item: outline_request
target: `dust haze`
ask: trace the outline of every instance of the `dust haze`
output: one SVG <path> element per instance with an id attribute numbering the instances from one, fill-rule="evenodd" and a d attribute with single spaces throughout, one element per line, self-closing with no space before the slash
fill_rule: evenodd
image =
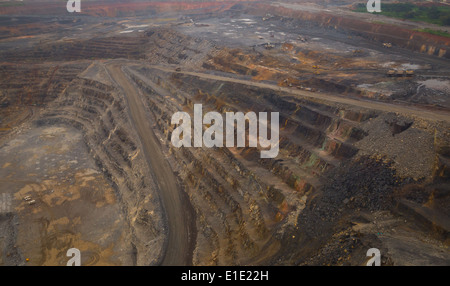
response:
<path id="1" fill-rule="evenodd" d="M 81 1 L 81 12 L 68 13 L 65 2 L 0 1 L 0 265 L 67 265 L 67 249 L 78 248 L 84 265 L 366 265 L 368 248 L 378 248 L 382 255 L 381 265 L 449 265 L 450 87 L 450 27 L 446 25 L 448 4 L 417 1 L 412 4 L 381 0 L 385 13 L 366 13 L 364 1 Z M 176 125 L 171 124 L 172 115 L 180 111 L 193 115 L 195 104 L 202 104 L 204 112 L 279 112 L 279 137 L 277 158 L 261 158 L 262 147 L 205 148 L 174 147 L 170 141 Z"/>

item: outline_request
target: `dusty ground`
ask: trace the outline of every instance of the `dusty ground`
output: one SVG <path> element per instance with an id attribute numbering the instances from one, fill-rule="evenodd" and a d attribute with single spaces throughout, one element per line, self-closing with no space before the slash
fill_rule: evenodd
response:
<path id="1" fill-rule="evenodd" d="M 65 126 L 37 127 L 31 126 L 23 129 L 21 133 L 2 147 L 0 154 L 2 164 L 0 172 L 2 180 L 2 193 L 10 202 L 10 208 L 2 213 L 2 227 L 9 227 L 10 231 L 2 231 L 2 264 L 63 265 L 68 261 L 65 251 L 73 246 L 83 252 L 82 261 L 83 265 L 119 265 L 129 263 L 130 256 L 129 249 L 124 248 L 122 241 L 124 223 L 114 190 L 94 163 L 83 141 L 82 135 L 78 130 Z M 30 197 L 29 202 L 24 199 Z"/>
<path id="2" fill-rule="evenodd" d="M 66 250 L 73 247 L 81 249 L 82 265 L 365 265 L 367 249 L 374 247 L 381 249 L 384 265 L 449 265 L 450 257 L 448 246 L 450 151 L 449 77 L 450 63 L 447 58 L 398 45 L 387 49 L 378 37 L 369 38 L 361 31 L 329 27 L 312 14 L 330 12 L 318 6 L 285 6 L 294 13 L 272 15 L 263 5 L 229 2 L 199 5 L 181 4 L 182 12 L 160 6 L 145 6 L 151 17 L 140 11 L 134 15 L 132 7 L 116 5 L 114 10 L 94 3 L 83 18 L 71 16 L 0 16 L 0 76 L 0 265 L 66 265 Z M 280 111 L 280 155 L 275 159 L 260 159 L 259 150 L 251 148 L 172 148 L 170 140 L 174 127 L 169 120 L 176 111 L 192 112 L 195 103 L 202 103 L 205 111 Z M 390 70 L 414 70 L 414 76 L 390 77 L 386 73 Z M 339 10 L 339 16 L 354 18 L 347 10 Z M 298 17 L 294 12 L 299 10 L 311 13 Z"/>

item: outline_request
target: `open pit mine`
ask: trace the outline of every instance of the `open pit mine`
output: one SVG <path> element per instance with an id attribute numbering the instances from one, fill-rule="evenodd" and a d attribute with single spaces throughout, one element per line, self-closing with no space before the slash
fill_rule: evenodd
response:
<path id="1" fill-rule="evenodd" d="M 147 265 L 240 266 L 367 265 L 369 249 L 379 249 L 382 265 L 450 265 L 449 235 L 450 225 L 450 38 L 444 34 L 450 27 L 355 11 L 363 1 L 150 1 L 134 2 L 81 0 L 81 12 L 68 13 L 65 2 L 0 1 L 0 265 L 66 265 L 74 248 L 79 251 L 80 265 Z M 261 157 L 264 147 L 247 145 L 221 146 L 172 145 L 172 135 L 179 125 L 172 122 L 173 115 L 181 112 L 194 120 L 194 107 L 201 104 L 203 114 L 252 113 L 279 114 L 277 153 L 273 158 Z M 416 6 L 447 5 L 416 0 Z M 248 144 L 252 121 L 243 127 Z M 211 127 L 212 121 L 199 127 L 203 135 Z"/>

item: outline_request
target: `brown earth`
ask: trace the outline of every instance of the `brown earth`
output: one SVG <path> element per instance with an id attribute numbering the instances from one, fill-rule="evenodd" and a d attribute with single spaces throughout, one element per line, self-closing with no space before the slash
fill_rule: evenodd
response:
<path id="1" fill-rule="evenodd" d="M 448 265 L 450 254 L 448 250 L 448 209 L 450 149 L 448 98 L 445 90 L 450 65 L 444 54 L 412 52 L 425 40 L 435 48 L 447 45 L 439 39 L 360 22 L 347 15 L 334 16 L 324 11 L 299 11 L 256 3 L 215 2 L 211 3 L 176 3 L 168 13 L 168 4 L 140 3 L 133 6 L 87 3 L 87 13 L 111 18 L 64 16 L 53 17 L 2 16 L 0 67 L 0 181 L 0 243 L 2 247 L 0 263 L 4 265 L 66 265 L 68 248 L 81 249 L 83 265 L 363 265 L 367 262 L 366 251 L 373 247 L 381 249 L 384 265 Z M 259 148 L 174 148 L 170 142 L 174 127 L 170 119 L 177 110 L 193 114 L 193 105 L 201 103 L 205 112 L 280 112 L 280 153 L 275 159 L 261 159 Z M 388 68 L 415 68 L 415 77 L 390 78 L 385 75 Z M 116 17 L 146 9 L 161 12 L 155 17 Z M 0 7 L 2 13 L 31 13 L 25 7 Z M 386 50 L 380 45 L 390 36 L 398 39 L 394 48 Z M 52 31 L 39 23 L 57 22 Z M 188 7 L 188 11 L 176 15 L 175 10 Z M 66 28 L 74 28 L 70 37 L 64 32 Z"/>

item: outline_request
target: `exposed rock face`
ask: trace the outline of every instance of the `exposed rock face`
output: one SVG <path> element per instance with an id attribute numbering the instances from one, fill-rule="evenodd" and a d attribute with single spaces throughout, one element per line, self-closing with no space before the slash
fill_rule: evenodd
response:
<path id="1" fill-rule="evenodd" d="M 260 110 L 283 110 L 280 121 L 284 124 L 280 145 L 283 154 L 275 159 L 259 159 L 259 152 L 253 149 L 213 149 L 171 148 L 171 153 L 176 163 L 177 169 L 197 213 L 199 228 L 197 247 L 194 256 L 194 264 L 222 265 L 233 264 L 249 264 L 262 263 L 276 253 L 280 246 L 272 237 L 282 236 L 283 229 L 288 225 L 297 224 L 296 217 L 304 206 L 307 195 L 313 193 L 318 184 L 317 178 L 328 170 L 337 166 L 342 159 L 354 156 L 357 151 L 351 144 L 364 137 L 364 132 L 357 127 L 357 122 L 338 117 L 339 109 L 320 104 L 291 101 L 269 91 L 179 75 L 170 76 L 155 69 L 144 68 L 139 70 L 130 69 L 130 76 L 143 91 L 146 96 L 148 107 L 153 113 L 162 137 L 168 139 L 174 127 L 170 123 L 172 114 L 179 110 L 192 110 L 194 103 L 202 103 L 205 108 L 222 112 L 264 108 Z M 261 252 L 263 248 L 271 249 L 262 256 Z M 355 118 L 369 118 L 370 116 L 359 115 Z M 342 116 L 351 116 L 343 110 Z M 205 91 L 216 91 L 211 95 Z M 235 105 L 239 100 L 239 109 Z"/>
<path id="2" fill-rule="evenodd" d="M 74 80 L 61 97 L 52 103 L 51 107 L 37 123 L 41 125 L 49 125 L 57 123 L 67 124 L 83 131 L 86 142 L 94 159 L 99 167 L 114 186 L 129 228 L 127 240 L 136 250 L 135 263 L 141 265 L 148 265 L 160 263 L 166 231 L 162 209 L 153 176 L 146 166 L 140 144 L 129 120 L 125 99 L 121 94 L 111 83 L 105 84 L 98 81 L 106 81 L 106 75 L 102 67 L 93 65 L 86 73 L 95 76 L 97 80 L 81 78 Z"/>
<path id="3" fill-rule="evenodd" d="M 82 131 L 84 140 L 97 166 L 113 187 L 125 221 L 126 235 L 123 239 L 132 251 L 132 265 L 160 265 L 167 250 L 169 222 L 158 180 L 143 151 L 142 137 L 133 121 L 127 95 L 108 70 L 109 65 L 119 65 L 127 81 L 137 90 L 152 128 L 147 132 L 155 134 L 160 143 L 160 152 L 169 163 L 179 185 L 186 205 L 193 209 L 195 230 L 189 263 L 196 265 L 253 265 L 364 264 L 365 250 L 378 246 L 385 254 L 384 265 L 406 262 L 405 254 L 397 252 L 403 236 L 426 235 L 444 244 L 448 242 L 447 211 L 450 156 L 448 122 L 429 119 L 431 115 L 400 114 L 398 106 L 385 104 L 386 112 L 378 102 L 347 98 L 351 88 L 344 83 L 334 85 L 324 80 L 311 80 L 302 82 L 328 87 L 333 93 L 305 93 L 295 86 L 303 83 L 294 78 L 283 79 L 291 63 L 284 54 L 271 57 L 249 49 L 243 52 L 219 47 L 211 41 L 188 36 L 172 28 L 157 27 L 133 36 L 120 35 L 46 43 L 33 48 L 24 48 L 25 53 L 20 55 L 10 47 L 0 54 L 2 60 L 7 63 L 1 69 L 2 106 L 39 105 L 33 118 L 38 126 L 68 125 Z M 170 142 L 175 126 L 171 124 L 172 115 L 181 110 L 192 115 L 194 104 L 202 104 L 205 112 L 280 112 L 280 153 L 275 159 L 261 159 L 259 148 L 174 148 Z M 275 13 L 348 30 L 352 26 L 359 23 L 326 14 L 309 14 L 276 8 Z M 439 244 L 408 240 L 408 245 L 415 249 L 431 249 L 429 261 L 441 264 L 449 255 L 439 253 Z M 382 42 L 387 31 L 381 26 L 361 24 L 360 28 L 369 34 Z M 261 59 L 272 61 L 265 71 L 275 71 L 268 76 L 264 75 Z M 396 31 L 393 36 L 400 38 L 412 36 L 404 31 Z M 0 132 L 13 137 L 16 131 L 6 128 Z M 303 54 L 302 60 L 310 60 L 320 54 Z M 248 10 L 257 13 L 266 6 L 262 5 Z M 91 13 L 114 13 L 99 8 Z M 412 45 L 399 40 L 398 44 L 417 49 Z M 285 43 L 281 52 L 294 48 Z M 412 222 L 403 227 L 404 216 Z M 20 84 L 29 77 L 27 88 Z M 431 45 L 441 45 L 440 39 Z M 54 62 L 40 63 L 41 59 Z M 22 75 L 16 79 L 12 74 Z M 414 228 L 420 220 L 420 227 Z"/>
<path id="4" fill-rule="evenodd" d="M 256 5 L 252 5 L 248 8 L 255 13 L 266 11 L 270 7 L 271 12 L 275 15 L 283 16 L 291 18 L 300 19 L 303 24 L 310 25 L 313 23 L 326 27 L 349 32 L 380 42 L 388 42 L 400 47 L 406 48 L 436 56 L 450 58 L 450 41 L 448 37 L 430 35 L 425 33 L 391 25 L 360 20 L 325 12 L 318 12 L 300 11 L 281 7 L 276 7 L 266 4 L 260 4 Z"/>
<path id="5" fill-rule="evenodd" d="M 255 149 L 213 149 L 171 148 L 177 170 L 199 218 L 197 247 L 194 256 L 194 264 L 222 265 L 231 264 L 255 264 L 273 260 L 281 253 L 298 247 L 288 242 L 281 247 L 273 238 L 290 240 L 288 234 L 299 237 L 298 244 L 304 239 L 309 227 L 318 226 L 320 233 L 327 233 L 337 225 L 332 223 L 327 225 L 319 223 L 314 218 L 317 214 L 314 201 L 323 205 L 321 212 L 334 219 L 355 209 L 364 209 L 387 210 L 393 207 L 394 190 L 404 183 L 390 168 L 390 162 L 386 165 L 375 159 L 357 159 L 356 167 L 344 168 L 359 153 L 376 153 L 366 137 L 373 132 L 386 132 L 387 136 L 382 144 L 396 144 L 397 140 L 413 140 L 417 131 L 421 134 L 424 144 L 434 144 L 429 142 L 433 135 L 419 126 L 408 132 L 408 128 L 394 128 L 396 134 L 403 134 L 404 139 L 392 137 L 392 124 L 385 123 L 389 115 L 373 111 L 326 104 L 305 100 L 297 100 L 272 91 L 223 82 L 219 82 L 188 75 L 166 73 L 152 68 L 133 68 L 128 70 L 130 76 L 146 96 L 148 107 L 153 113 L 162 137 L 169 141 L 173 127 L 170 123 L 171 114 L 181 110 L 192 112 L 194 103 L 202 103 L 204 108 L 221 112 L 259 109 L 269 111 L 282 110 L 280 117 L 283 124 L 280 141 L 280 155 L 275 159 L 260 159 Z M 417 164 L 399 160 L 396 167 L 402 170 L 402 177 L 417 176 L 423 179 L 432 177 L 432 169 L 442 164 L 435 165 L 433 147 L 429 151 L 421 153 L 421 160 L 427 160 L 419 171 L 413 168 Z M 301 257 L 305 259 L 316 252 L 320 239 L 311 245 L 305 243 Z M 267 241 L 273 242 L 263 257 L 258 250 L 268 247 Z M 326 186 L 321 186 L 329 177 L 334 179 Z M 394 149 L 387 162 L 398 155 Z M 344 200 L 351 200 L 351 204 L 339 206 Z M 310 197 L 312 201 L 310 206 L 304 205 Z M 330 209 L 340 210 L 334 216 Z M 368 180 L 368 174 L 373 175 L 373 181 Z M 406 158 L 415 157 L 411 152 Z M 335 181 L 341 177 L 347 181 Z M 327 200 L 327 196 L 339 198 Z M 330 238 L 326 234 L 323 243 Z M 408 164 L 409 170 L 402 168 Z M 323 190 L 325 197 L 319 195 Z M 235 105 L 239 101 L 239 110 Z M 308 212 L 302 211 L 307 206 Z"/>

